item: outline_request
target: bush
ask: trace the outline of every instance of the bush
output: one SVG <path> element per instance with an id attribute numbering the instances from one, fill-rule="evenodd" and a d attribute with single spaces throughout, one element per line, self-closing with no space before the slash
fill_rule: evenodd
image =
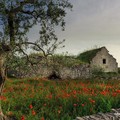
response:
<path id="1" fill-rule="evenodd" d="M 95 65 L 92 69 L 92 75 L 95 77 L 99 76 L 103 76 L 104 75 L 104 71 L 103 68 L 96 66 Z"/>
<path id="2" fill-rule="evenodd" d="M 118 68 L 118 72 L 120 75 L 120 68 Z"/>

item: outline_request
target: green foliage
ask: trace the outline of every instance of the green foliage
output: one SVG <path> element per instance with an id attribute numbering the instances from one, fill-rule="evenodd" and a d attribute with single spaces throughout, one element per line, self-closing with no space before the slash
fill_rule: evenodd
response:
<path id="1" fill-rule="evenodd" d="M 107 75 L 110 77 L 114 77 L 120 74 L 117 74 L 119 73 L 114 72 L 106 72 L 106 76 Z"/>
<path id="2" fill-rule="evenodd" d="M 120 68 L 118 68 L 118 72 L 120 75 Z"/>
<path id="3" fill-rule="evenodd" d="M 100 67 L 96 66 L 95 65 L 92 69 L 92 71 L 91 71 L 93 76 L 96 77 L 102 76 L 104 73 L 105 75 L 104 70 L 104 69 Z"/>
<path id="4" fill-rule="evenodd" d="M 59 42 L 55 32 L 55 26 L 60 26 L 64 31 L 65 25 L 64 17 L 66 16 L 66 9 L 71 9 L 72 5 L 70 4 L 69 0 L 18 0 L 0 0 L 0 53 L 1 53 L 6 56 L 7 55 L 12 53 L 23 54 L 27 59 L 29 61 L 26 49 L 31 49 L 37 51 L 42 52 L 44 56 L 47 56 L 53 54 L 60 44 L 61 45 L 64 41 L 60 41 Z M 7 69 L 17 69 L 19 70 L 24 68 L 27 72 L 28 66 L 28 65 L 24 57 L 12 56 L 11 56 L 13 59 L 10 58 L 8 63 L 7 64 Z M 31 28 L 36 25 L 40 26 L 38 31 L 37 31 L 39 34 L 38 38 L 40 39 L 32 42 L 28 40 L 27 34 Z M 4 72 L 5 73 L 4 65 L 5 67 L 4 58 L 6 58 L 1 55 L 1 58 L 0 58 L 2 62 L 0 70 L 1 78 L 1 83 L 0 90 L 1 88 L 0 94 L 1 94 L 4 84 L 5 78 Z M 19 100 L 20 104 L 18 107 L 14 108 L 15 111 L 20 110 L 28 113 L 28 111 L 25 106 L 21 96 Z M 13 104 L 9 107 L 6 109 L 13 107 L 11 106 L 17 103 Z M 33 117 L 29 117 L 29 118 L 33 120 Z M 0 103 L 0 107 L 1 109 L 1 105 Z M 9 102 L 8 105 L 6 106 L 9 106 Z M 22 105 L 23 104 L 23 107 L 21 107 Z M 8 93 L 11 94 L 11 93 L 12 92 Z M 36 119 L 35 117 L 34 120 Z"/>
<path id="5" fill-rule="evenodd" d="M 102 96 L 98 98 L 97 101 L 96 106 L 96 110 L 100 112 L 105 112 L 103 113 L 108 112 L 112 109 L 112 104 L 113 100 L 112 102 L 113 99 L 108 97 L 104 97 Z"/>
<path id="6" fill-rule="evenodd" d="M 15 74 L 17 74 L 16 71 L 20 72 L 18 71 L 22 70 L 27 71 L 28 69 L 28 63 L 26 59 L 22 57 L 14 55 L 12 55 L 8 57 L 6 61 L 6 65 L 7 75 L 9 77 L 15 77 Z"/>
<path id="7" fill-rule="evenodd" d="M 49 55 L 46 59 L 42 53 L 31 53 L 29 56 L 29 60 L 36 65 L 48 66 L 49 67 L 53 68 L 53 70 L 59 73 L 60 68 L 65 67 L 73 67 L 81 64 L 85 64 L 84 63 L 77 59 L 73 56 L 62 55 L 58 54 L 50 56 Z M 7 67 L 9 71 L 15 71 L 13 72 L 18 71 L 18 72 L 20 71 L 29 72 L 29 67 L 33 68 L 32 67 L 31 64 L 28 62 L 27 61 L 25 58 L 26 57 L 12 56 L 11 59 L 10 57 L 8 62 L 7 60 Z M 39 69 L 38 67 L 37 69 Z"/>
<path id="8" fill-rule="evenodd" d="M 97 49 L 88 50 L 84 52 L 79 54 L 77 57 L 77 59 L 78 59 L 86 63 L 90 63 L 90 61 L 91 61 L 94 56 L 95 58 L 96 53 L 99 51 L 100 51 L 101 48 L 97 48 Z"/>
<path id="9" fill-rule="evenodd" d="M 61 54 L 55 54 L 57 55 L 53 55 L 53 64 L 55 64 L 55 63 L 62 66 L 67 67 L 71 67 L 76 66 L 81 64 L 85 64 L 83 62 L 75 58 L 77 57 L 70 55 L 61 55 L 63 54 L 59 55 Z"/>
<path id="10" fill-rule="evenodd" d="M 93 66 L 91 73 L 92 71 L 92 77 L 95 78 L 100 78 L 108 80 L 109 79 L 113 79 L 111 78 L 119 76 L 119 74 L 115 72 L 104 72 L 104 69 L 103 68 L 94 66 L 94 68 Z"/>
<path id="11" fill-rule="evenodd" d="M 26 120 L 36 120 L 44 118 L 45 120 L 49 119 L 50 120 L 63 120 L 67 119 L 68 120 L 72 120 L 76 118 L 76 116 L 83 116 L 93 114 L 100 112 L 108 112 L 113 108 L 119 108 L 120 106 L 120 81 L 118 80 L 114 81 L 110 80 L 111 81 L 91 80 L 76 80 L 68 81 L 70 80 L 60 81 L 50 81 L 46 79 L 40 79 L 36 78 L 34 79 L 16 80 L 18 79 L 12 80 L 8 79 L 8 82 L 6 83 L 6 87 L 4 90 L 4 96 L 1 97 L 4 112 L 7 114 L 11 112 L 13 116 L 15 116 L 19 119 L 23 116 L 24 116 Z M 32 114 L 34 110 L 35 114 Z M 32 107 L 29 106 L 32 105 Z"/>
<path id="12" fill-rule="evenodd" d="M 72 7 L 71 2 L 70 4 L 69 0 L 62 0 L 60 1 L 56 0 L 52 1 L 40 0 L 32 0 L 34 1 L 29 0 L 25 1 L 27 0 L 1 0 L 0 3 L 0 19 L 1 17 L 0 24 L 1 29 L 0 34 L 0 42 L 4 42 L 10 46 L 11 46 L 11 50 L 15 52 L 18 51 L 24 54 L 25 54 L 25 49 L 29 47 L 29 49 L 31 48 L 37 51 L 39 51 L 43 52 L 44 55 L 51 54 L 52 54 L 63 41 L 59 41 L 58 43 L 58 39 L 55 33 L 55 26 L 60 26 L 64 31 L 65 27 L 65 22 L 64 18 L 66 15 L 66 9 L 71 9 Z M 35 42 L 31 42 L 28 40 L 27 33 L 28 33 L 30 28 L 31 28 L 36 25 L 40 25 L 38 33 L 39 33 L 39 40 L 35 40 Z"/>

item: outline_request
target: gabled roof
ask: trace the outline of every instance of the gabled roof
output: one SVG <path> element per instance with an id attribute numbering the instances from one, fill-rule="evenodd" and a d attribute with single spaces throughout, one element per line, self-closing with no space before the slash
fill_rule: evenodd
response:
<path id="1" fill-rule="evenodd" d="M 77 58 L 78 59 L 86 63 L 90 63 L 90 62 L 96 55 L 99 51 L 102 51 L 100 50 L 104 48 L 107 49 L 105 47 L 101 47 L 101 48 L 94 49 L 86 51 L 78 55 Z"/>

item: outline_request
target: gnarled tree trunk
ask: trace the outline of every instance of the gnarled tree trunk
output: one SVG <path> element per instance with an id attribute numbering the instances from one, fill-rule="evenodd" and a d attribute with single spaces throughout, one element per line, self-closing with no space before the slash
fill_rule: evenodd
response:
<path id="1" fill-rule="evenodd" d="M 6 81 L 5 70 L 5 65 L 4 67 L 5 59 L 5 55 L 4 54 L 6 53 L 0 53 L 0 96 L 2 96 L 2 91 L 4 87 L 5 79 Z M 0 120 L 5 120 L 5 117 L 2 111 L 1 104 L 1 98 L 0 101 Z"/>
<path id="2" fill-rule="evenodd" d="M 3 43 L 0 47 L 0 98 L 2 95 L 2 93 L 4 86 L 6 78 L 5 69 L 5 64 L 6 56 L 10 50 L 10 47 L 9 46 L 4 44 L 3 46 Z M 0 120 L 9 120 L 3 113 L 1 105 L 1 98 L 0 100 Z"/>

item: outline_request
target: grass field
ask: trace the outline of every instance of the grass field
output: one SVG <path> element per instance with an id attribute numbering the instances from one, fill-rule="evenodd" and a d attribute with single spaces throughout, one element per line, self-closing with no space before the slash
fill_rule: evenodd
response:
<path id="1" fill-rule="evenodd" d="M 13 79 L 8 79 L 6 83 L 5 88 L 3 91 L 3 96 L 1 96 L 2 104 L 3 109 L 4 113 L 10 116 L 15 116 L 20 120 L 72 120 L 76 118 L 76 116 L 82 116 L 96 113 L 101 112 L 106 112 L 110 111 L 111 108 L 120 108 L 120 81 L 116 80 L 115 81 L 111 80 L 107 81 L 99 80 L 79 80 L 51 81 L 44 78 L 42 79 L 35 78 L 33 79 L 19 79 L 21 80 Z"/>

